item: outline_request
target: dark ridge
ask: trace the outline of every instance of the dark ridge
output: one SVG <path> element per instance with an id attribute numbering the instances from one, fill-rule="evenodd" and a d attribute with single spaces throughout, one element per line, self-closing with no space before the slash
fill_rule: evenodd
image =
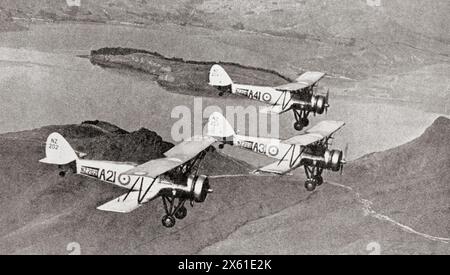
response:
<path id="1" fill-rule="evenodd" d="M 442 116 L 436 119 L 433 123 L 425 132 L 423 136 L 423 137 L 427 136 L 431 136 L 437 140 L 445 141 L 449 141 L 450 135 L 450 119 Z"/>
<path id="2" fill-rule="evenodd" d="M 254 70 L 263 72 L 273 74 L 289 82 L 294 81 L 289 78 L 274 70 L 267 69 L 250 66 L 242 65 L 238 63 L 233 62 L 213 61 L 201 61 L 185 60 L 182 58 L 173 57 L 171 58 L 165 56 L 157 52 L 152 52 L 145 50 L 141 49 L 125 48 L 119 47 L 111 48 L 107 47 L 96 50 L 91 50 L 91 56 L 102 55 L 127 55 L 139 53 L 147 54 L 169 61 L 182 62 L 182 63 L 198 65 L 207 65 L 220 64 L 224 65 L 235 66 L 239 68 L 246 69 Z"/>
<path id="3" fill-rule="evenodd" d="M 128 132 L 118 127 L 107 122 L 96 120 L 92 121 L 86 121 L 82 122 L 82 125 L 91 125 L 96 126 L 110 133 L 117 134 L 128 134 Z"/>

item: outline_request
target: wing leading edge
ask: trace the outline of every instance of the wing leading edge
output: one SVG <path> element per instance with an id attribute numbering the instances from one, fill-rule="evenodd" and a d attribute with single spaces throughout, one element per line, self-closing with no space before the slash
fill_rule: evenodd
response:
<path id="1" fill-rule="evenodd" d="M 279 161 L 257 169 L 257 171 L 261 171 L 263 172 L 276 174 L 283 175 L 292 171 L 294 167 L 292 167 L 291 168 L 290 163 L 288 160 L 284 160 L 280 162 Z"/>
<path id="2" fill-rule="evenodd" d="M 155 185 L 156 186 L 151 186 L 147 193 L 143 193 L 147 190 L 142 191 L 144 192 L 135 191 L 131 191 L 102 205 L 96 208 L 99 210 L 111 212 L 122 213 L 129 213 L 135 210 L 144 204 L 155 198 L 158 194 L 159 188 Z"/>
<path id="3" fill-rule="evenodd" d="M 142 176 L 151 178 L 155 178 L 187 162 L 196 156 L 211 145 L 216 141 L 214 138 L 206 136 L 195 136 L 177 145 L 170 150 L 165 153 L 166 158 L 152 160 L 127 171 L 122 174 L 133 176 Z"/>
<path id="4" fill-rule="evenodd" d="M 283 141 L 283 143 L 294 145 L 306 146 L 331 136 L 345 125 L 345 123 L 341 121 L 322 121 L 308 130 L 302 135 L 296 136 L 287 140 Z"/>
<path id="5" fill-rule="evenodd" d="M 296 91 L 304 89 L 314 85 L 315 84 L 323 78 L 326 74 L 321 72 L 306 72 L 297 78 L 295 82 L 290 83 L 283 85 L 275 87 L 276 90 L 285 91 Z"/>

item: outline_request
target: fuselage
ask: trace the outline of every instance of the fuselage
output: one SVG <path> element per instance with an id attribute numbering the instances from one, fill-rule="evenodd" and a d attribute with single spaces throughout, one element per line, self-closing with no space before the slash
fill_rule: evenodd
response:
<path id="1" fill-rule="evenodd" d="M 282 161 L 287 161 L 292 168 L 296 168 L 302 165 L 316 166 L 337 171 L 336 168 L 342 157 L 341 152 L 336 150 L 330 151 L 321 145 L 314 145 L 304 146 L 297 144 L 284 143 L 278 139 L 253 137 L 238 135 L 233 136 L 231 145 L 263 155 Z M 334 166 L 333 167 L 329 166 L 331 162 Z M 336 161 L 336 157 L 340 159 Z"/>
<path id="2" fill-rule="evenodd" d="M 238 84 L 231 84 L 231 93 L 245 96 L 251 99 L 256 100 L 272 105 L 279 105 L 283 106 L 283 109 L 288 109 L 291 105 L 296 104 L 304 104 L 305 101 L 309 99 L 303 98 L 294 94 L 294 95 L 290 92 L 283 91 L 277 90 L 273 87 L 261 86 L 248 85 Z"/>
<path id="3" fill-rule="evenodd" d="M 176 184 L 171 180 L 164 177 L 152 178 L 148 177 L 122 174 L 125 172 L 137 166 L 137 164 L 131 163 L 114 162 L 106 161 L 92 160 L 78 159 L 76 162 L 76 173 L 80 175 L 92 178 L 130 190 L 137 191 L 145 191 L 149 189 L 159 192 L 165 189 L 176 189 L 189 191 L 186 184 Z"/>
<path id="4" fill-rule="evenodd" d="M 304 153 L 301 146 L 284 143 L 278 139 L 271 138 L 249 137 L 250 136 L 234 135 L 233 138 L 232 145 L 237 147 L 257 153 L 272 158 L 280 160 L 287 160 L 293 163 L 298 164 L 302 160 Z"/>

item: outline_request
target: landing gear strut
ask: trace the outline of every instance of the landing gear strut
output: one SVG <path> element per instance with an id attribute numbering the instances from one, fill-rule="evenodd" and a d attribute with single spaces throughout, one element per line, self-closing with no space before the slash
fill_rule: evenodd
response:
<path id="1" fill-rule="evenodd" d="M 305 169 L 305 173 L 307 177 L 307 179 L 305 182 L 305 188 L 309 191 L 311 192 L 315 190 L 317 186 L 319 186 L 323 184 L 323 179 L 322 175 L 323 169 L 318 167 L 313 167 L 315 166 L 310 167 L 305 165 L 304 167 Z"/>
<path id="2" fill-rule="evenodd" d="M 316 181 L 317 185 L 317 186 L 321 186 L 323 183 L 323 177 L 320 175 L 316 175 L 318 176 L 314 176 L 313 179 Z"/>
<path id="3" fill-rule="evenodd" d="M 309 111 L 303 110 L 298 110 L 294 109 L 294 116 L 296 121 L 294 124 L 294 126 L 295 130 L 300 131 L 309 125 L 309 119 L 307 118 L 309 114 Z"/>
<path id="4" fill-rule="evenodd" d="M 187 199 L 178 199 L 178 203 L 175 203 L 175 197 L 172 197 L 162 196 L 162 198 L 166 215 L 163 216 L 162 221 L 163 226 L 170 228 L 174 226 L 176 222 L 176 219 L 183 219 L 185 218 L 187 214 L 187 210 L 184 204 L 186 200 Z"/>

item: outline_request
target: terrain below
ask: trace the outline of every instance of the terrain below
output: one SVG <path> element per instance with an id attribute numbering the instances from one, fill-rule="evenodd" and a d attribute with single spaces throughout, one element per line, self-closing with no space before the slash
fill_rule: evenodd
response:
<path id="1" fill-rule="evenodd" d="M 108 123 L 92 121 L 77 125 L 50 126 L 34 130 L 0 135 L 1 209 L 0 252 L 6 254 L 69 254 L 70 244 L 80 244 L 82 254 L 191 254 L 195 253 L 220 254 L 370 254 L 374 245 L 382 254 L 450 254 L 449 214 L 449 146 L 442 137 L 449 135 L 450 119 L 439 118 L 421 137 L 410 143 L 388 151 L 367 156 L 349 164 L 343 177 L 336 177 L 330 173 L 325 174 L 329 181 L 310 194 L 303 187 L 303 179 L 295 176 L 249 175 L 253 167 L 215 151 L 208 154 L 200 173 L 210 175 L 214 191 L 205 202 L 189 209 L 188 218 L 178 222 L 173 229 L 162 228 L 160 221 L 163 211 L 161 204 L 156 200 L 129 214 L 108 213 L 96 210 L 96 206 L 121 194 L 123 190 L 77 175 L 70 174 L 64 178 L 58 177 L 58 168 L 37 162 L 44 154 L 43 141 L 50 132 L 57 131 L 63 134 L 75 148 L 88 154 L 88 158 L 141 162 L 158 157 L 172 145 L 164 141 L 154 132 L 144 129 L 128 132 Z M 436 167 L 434 177 L 414 171 L 428 171 L 430 167 Z M 420 148 L 418 152 L 411 151 L 411 148 Z M 402 169 L 396 166 L 402 162 Z"/>
<path id="2" fill-rule="evenodd" d="M 449 254 L 449 184 L 448 120 L 450 101 L 450 62 L 448 0 L 379 1 L 380 5 L 370 5 L 366 0 L 324 1 L 275 1 L 157 0 L 135 1 L 86 0 L 78 7 L 68 7 L 64 1 L 44 0 L 5 0 L 0 3 L 0 133 L 11 132 L 0 136 L 0 208 L 0 252 L 10 254 L 68 254 L 68 244 L 78 242 L 83 254 L 164 254 L 219 253 L 367 254 L 378 250 L 383 254 Z M 156 201 L 127 216 L 99 213 L 95 207 L 119 194 L 115 188 L 73 175 L 60 179 L 55 168 L 41 165 L 37 161 L 43 154 L 42 142 L 50 131 L 63 131 L 74 144 L 94 158 L 143 161 L 158 156 L 175 142 L 170 126 L 176 121 L 171 112 L 180 105 L 192 110 L 197 103 L 192 95 L 205 97 L 201 100 L 203 107 L 254 106 L 248 101 L 232 97 L 219 99 L 207 84 L 207 70 L 210 62 L 222 62 L 237 81 L 268 85 L 287 81 L 307 70 L 319 70 L 329 74 L 319 85 L 320 93 L 330 89 L 332 106 L 327 116 L 311 117 L 313 124 L 325 118 L 344 121 L 348 124 L 336 137 L 333 146 L 340 149 L 349 143 L 349 164 L 341 178 L 327 173 L 328 184 L 309 195 L 303 188 L 303 172 L 299 170 L 289 177 L 256 177 L 248 175 L 249 165 L 228 156 L 233 156 L 257 166 L 266 163 L 266 159 L 228 148 L 212 156 L 205 172 L 213 174 L 212 183 L 215 191 L 204 204 L 190 210 L 187 218 L 172 230 L 165 230 L 160 225 L 162 206 Z M 84 56 L 104 47 L 143 50 L 129 55 L 125 61 L 155 61 L 163 66 L 136 67 L 142 72 L 93 66 Z M 280 138 L 288 138 L 297 134 L 292 128 L 292 115 L 280 118 Z M 109 58 L 123 63 L 123 57 L 100 53 L 97 60 L 100 65 Z M 93 119 L 112 122 L 100 126 L 90 123 L 78 125 L 80 121 Z"/>

